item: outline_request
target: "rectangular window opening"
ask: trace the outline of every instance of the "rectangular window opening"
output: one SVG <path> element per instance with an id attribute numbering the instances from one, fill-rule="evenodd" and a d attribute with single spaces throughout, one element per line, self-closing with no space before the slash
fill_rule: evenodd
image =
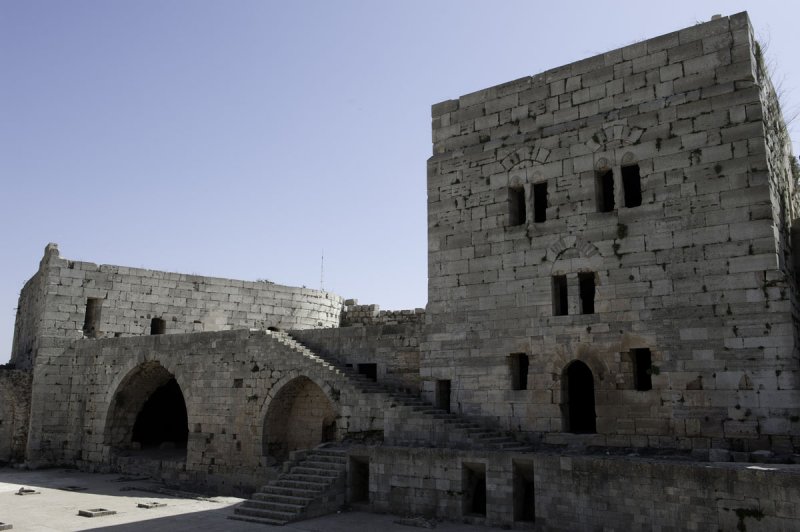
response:
<path id="1" fill-rule="evenodd" d="M 373 363 L 357 363 L 357 369 L 358 373 L 367 377 L 373 381 L 377 381 L 377 364 Z"/>
<path id="2" fill-rule="evenodd" d="M 349 488 L 350 502 L 355 503 L 369 503 L 369 457 L 363 457 L 351 456 L 349 466 Z"/>
<path id="3" fill-rule="evenodd" d="M 509 189 L 509 196 L 508 200 L 509 204 L 509 226 L 515 226 L 526 224 L 526 214 L 525 195 L 524 188 L 520 187 L 514 187 Z"/>
<path id="4" fill-rule="evenodd" d="M 85 318 L 83 329 L 84 336 L 87 338 L 98 338 L 100 334 L 101 312 L 103 299 L 99 298 L 88 298 L 86 303 Z"/>
<path id="5" fill-rule="evenodd" d="M 640 206 L 642 203 L 642 197 L 640 171 L 638 164 L 630 166 L 625 166 L 621 168 L 622 181 L 625 200 L 625 207 L 631 208 Z"/>
<path id="6" fill-rule="evenodd" d="M 590 272 L 579 274 L 579 292 L 581 304 L 581 314 L 593 314 L 595 311 L 595 274 Z"/>
<path id="7" fill-rule="evenodd" d="M 553 314 L 556 316 L 568 315 L 568 303 L 567 280 L 565 275 L 557 275 L 553 277 Z"/>
<path id="8" fill-rule="evenodd" d="M 649 348 L 641 348 L 639 349 L 633 349 L 631 352 L 633 362 L 634 386 L 637 391 L 647 391 L 652 389 L 652 356 Z"/>
<path id="9" fill-rule="evenodd" d="M 440 409 L 450 412 L 451 408 L 451 380 L 436 380 L 436 389 L 435 406 Z"/>
<path id="10" fill-rule="evenodd" d="M 152 318 L 151 322 L 150 333 L 152 335 L 158 335 L 165 334 L 166 330 L 166 321 L 161 318 Z"/>
<path id="11" fill-rule="evenodd" d="M 468 463 L 464 462 L 462 465 L 462 485 L 464 497 L 463 502 L 463 515 L 473 515 L 486 516 L 486 468 L 485 464 L 477 463 Z"/>
<path id="12" fill-rule="evenodd" d="M 534 213 L 534 223 L 546 222 L 546 212 L 548 204 L 547 189 L 547 182 L 535 184 L 533 186 L 534 205 L 533 209 Z"/>
<path id="13" fill-rule="evenodd" d="M 515 522 L 535 522 L 535 492 L 533 463 L 512 461 L 513 469 L 513 509 Z"/>
<path id="14" fill-rule="evenodd" d="M 512 390 L 526 390 L 527 386 L 529 361 L 528 355 L 523 353 L 515 353 L 510 355 L 509 359 L 511 374 L 512 386 Z"/>
<path id="15" fill-rule="evenodd" d="M 597 208 L 598 212 L 609 212 L 613 211 L 615 207 L 614 192 L 614 184 L 613 171 L 611 169 L 596 172 L 596 194 Z"/>

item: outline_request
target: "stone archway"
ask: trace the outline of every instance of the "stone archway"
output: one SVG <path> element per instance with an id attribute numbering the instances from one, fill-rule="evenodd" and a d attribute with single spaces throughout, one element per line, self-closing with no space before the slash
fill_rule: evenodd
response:
<path id="1" fill-rule="evenodd" d="M 185 459 L 188 436 L 188 419 L 186 405 L 183 393 L 173 374 L 156 361 L 148 361 L 136 367 L 122 380 L 111 402 L 106 424 L 105 441 L 115 451 L 125 450 L 168 451 L 176 458 L 180 457 Z"/>
<path id="2" fill-rule="evenodd" d="M 264 426 L 263 447 L 264 454 L 280 461 L 287 459 L 290 452 L 295 450 L 312 448 L 321 443 L 335 440 L 337 432 L 336 419 L 337 415 L 334 406 L 321 388 L 308 377 L 301 376 L 293 379 L 282 387 L 268 405 Z"/>
<path id="3" fill-rule="evenodd" d="M 565 368 L 562 378 L 562 407 L 564 415 L 563 421 L 566 432 L 577 433 L 596 433 L 596 419 L 594 385 L 594 378 L 591 370 L 583 361 L 575 360 Z"/>

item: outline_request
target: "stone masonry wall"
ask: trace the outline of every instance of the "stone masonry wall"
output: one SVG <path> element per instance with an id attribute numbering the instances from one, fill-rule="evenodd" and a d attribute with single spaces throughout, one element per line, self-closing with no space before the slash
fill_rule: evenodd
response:
<path id="1" fill-rule="evenodd" d="M 130 435 L 141 404 L 163 380 L 150 382 L 160 374 L 175 377 L 186 403 L 189 434 L 185 460 L 171 464 L 168 480 L 180 484 L 215 488 L 228 493 L 248 494 L 273 474 L 267 467 L 276 461 L 267 457 L 266 441 L 275 441 L 274 434 L 264 427 L 270 411 L 292 410 L 285 401 L 289 393 L 274 401 L 281 391 L 300 383 L 320 389 L 335 412 L 335 438 L 383 430 L 383 405 L 375 395 L 363 394 L 321 362 L 304 356 L 268 331 L 238 331 L 232 331 L 72 341 L 62 338 L 46 338 L 34 371 L 30 429 L 26 458 L 31 465 L 76 464 L 89 470 L 145 470 L 152 460 L 135 454 Z M 166 465 L 160 473 L 167 476 Z"/>
<path id="2" fill-rule="evenodd" d="M 308 289 L 284 286 L 266 282 L 250 282 L 72 261 L 60 258 L 56 245 L 49 245 L 38 274 L 40 281 L 28 283 L 21 298 L 18 322 L 23 324 L 40 322 L 39 335 L 75 339 L 91 336 L 108 337 L 151 334 L 151 319 L 158 318 L 164 320 L 166 334 L 253 328 L 307 328 L 339 326 L 342 299 L 335 294 Z M 30 350 L 30 327 L 20 325 L 20 334 L 16 337 L 12 353 L 14 364 L 28 366 L 36 353 Z M 99 319 L 93 332 L 84 332 L 89 297 L 100 299 Z"/>
<path id="3" fill-rule="evenodd" d="M 800 469 L 796 466 L 747 467 L 743 465 L 662 461 L 640 458 L 487 453 L 434 449 L 384 448 L 351 448 L 350 455 L 369 460 L 370 505 L 374 511 L 431 516 L 457 521 L 484 523 L 497 526 L 535 524 L 537 530 L 597 530 L 600 522 L 604 530 L 652 530 L 656 525 L 663 530 L 793 530 L 800 515 L 796 503 L 800 490 Z M 474 514 L 466 501 L 469 491 L 464 470 L 485 470 L 486 502 L 485 517 Z M 535 521 L 521 522 L 522 512 L 515 513 L 515 505 L 535 506 Z M 521 477 L 533 482 L 533 491 L 527 498 L 521 497 Z"/>
<path id="4" fill-rule="evenodd" d="M 24 286 L 20 293 L 18 308 L 15 321 L 14 335 L 12 353 L 10 361 L 11 365 L 20 369 L 30 369 L 36 347 L 36 341 L 39 335 L 44 312 L 44 302 L 45 296 L 42 275 L 38 271 Z"/>
<path id="5" fill-rule="evenodd" d="M 0 463 L 9 462 L 22 462 L 25 458 L 25 450 L 27 439 L 30 410 L 31 392 L 31 372 L 0 368 Z"/>
<path id="6" fill-rule="evenodd" d="M 293 337 L 316 352 L 357 368 L 359 364 L 377 364 L 377 380 L 388 385 L 416 391 L 420 390 L 419 362 L 420 358 L 420 342 L 422 335 L 422 323 L 409 322 L 401 324 L 370 325 L 366 326 L 300 330 L 290 331 Z"/>
<path id="7" fill-rule="evenodd" d="M 342 314 L 342 326 L 367 325 L 389 325 L 409 323 L 424 323 L 425 312 L 422 308 L 403 310 L 380 310 L 380 306 L 376 304 L 363 305 L 359 305 L 357 300 L 345 300 L 345 305 Z"/>
<path id="8" fill-rule="evenodd" d="M 452 409 L 551 443 L 580 442 L 599 445 L 788 450 L 800 448 L 800 379 L 795 336 L 796 295 L 785 258 L 787 213 L 796 208 L 782 170 L 788 159 L 774 157 L 770 91 L 759 74 L 752 29 L 745 13 L 708 22 L 432 106 L 434 153 L 428 162 L 429 298 L 421 361 L 424 395 L 434 400 L 437 380 L 450 380 Z M 591 370 L 596 434 L 569 435 L 570 411 L 592 408 L 587 397 L 569 397 L 569 372 L 577 360 Z M 650 349 L 652 390 L 637 390 L 634 349 Z M 514 389 L 514 354 L 526 354 L 529 365 L 524 385 Z M 641 204 L 629 179 L 638 164 Z M 594 293 L 593 309 L 586 311 L 583 297 Z M 587 293 L 580 292 L 584 281 L 595 286 Z M 563 278 L 565 298 L 556 297 Z"/>

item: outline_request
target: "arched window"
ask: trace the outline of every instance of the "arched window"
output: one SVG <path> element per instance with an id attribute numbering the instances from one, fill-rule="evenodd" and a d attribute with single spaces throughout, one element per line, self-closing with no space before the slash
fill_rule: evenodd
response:
<path id="1" fill-rule="evenodd" d="M 564 372 L 563 397 L 564 420 L 567 432 L 578 433 L 596 433 L 596 419 L 593 375 L 587 364 L 576 360 L 567 366 Z"/>

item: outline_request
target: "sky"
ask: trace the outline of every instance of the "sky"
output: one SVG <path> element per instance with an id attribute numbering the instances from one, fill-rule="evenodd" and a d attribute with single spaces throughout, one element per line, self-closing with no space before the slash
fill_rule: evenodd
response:
<path id="1" fill-rule="evenodd" d="M 779 1 L 563 2 L 442 0 L 367 1 L 47 0 L 0 0 L 0 364 L 10 357 L 15 312 L 20 288 L 35 273 L 47 242 L 58 242 L 62 257 L 92 262 L 321 288 L 387 309 L 424 307 L 427 299 L 426 160 L 431 154 L 430 105 L 708 20 L 714 15 L 748 11 L 782 96 L 786 116 L 800 111 L 800 70 L 798 66 L 800 3 Z M 797 119 L 790 126 L 798 154 L 799 127 Z"/>

